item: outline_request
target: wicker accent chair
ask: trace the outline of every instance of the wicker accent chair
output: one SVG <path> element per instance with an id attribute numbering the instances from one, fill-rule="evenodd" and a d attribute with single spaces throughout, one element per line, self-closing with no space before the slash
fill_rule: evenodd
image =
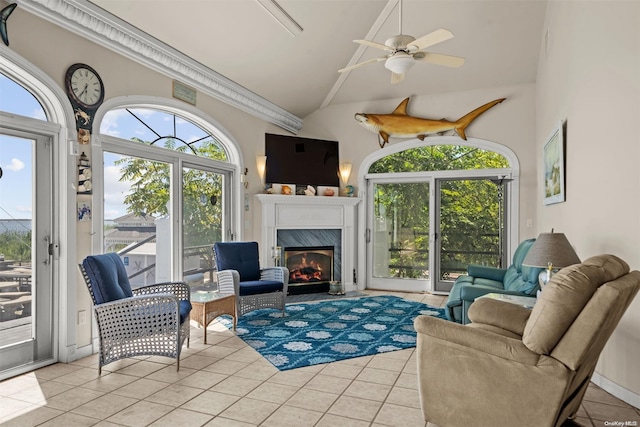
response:
<path id="1" fill-rule="evenodd" d="M 154 355 L 175 358 L 178 371 L 180 366 L 180 352 L 186 338 L 188 348 L 190 333 L 190 315 L 191 307 L 189 286 L 182 282 L 168 282 L 131 289 L 124 264 L 117 253 L 108 253 L 86 257 L 79 266 L 93 302 L 99 337 L 99 376 L 103 366 L 120 359 L 143 355 Z"/>
<path id="2" fill-rule="evenodd" d="M 221 293 L 234 293 L 236 297 L 237 316 L 239 317 L 251 311 L 263 308 L 276 308 L 282 310 L 283 316 L 285 315 L 285 301 L 288 290 L 289 270 L 285 267 L 270 267 L 261 269 L 259 263 L 259 254 L 257 242 L 218 242 L 213 246 L 216 261 L 218 288 Z"/>

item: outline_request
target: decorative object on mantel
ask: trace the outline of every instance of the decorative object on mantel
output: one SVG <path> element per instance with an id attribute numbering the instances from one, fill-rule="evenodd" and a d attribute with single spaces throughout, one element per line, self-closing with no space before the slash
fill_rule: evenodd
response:
<path id="1" fill-rule="evenodd" d="M 354 195 L 355 189 L 353 185 L 347 185 L 345 188 L 346 192 L 346 196 L 349 197 L 353 197 Z"/>
<path id="2" fill-rule="evenodd" d="M 9 46 L 8 34 L 7 29 L 7 20 L 11 14 L 17 6 L 17 3 L 12 3 L 7 6 L 0 11 L 0 35 L 2 39 L 6 46 Z"/>
<path id="3" fill-rule="evenodd" d="M 313 186 L 309 185 L 308 185 L 306 189 L 304 189 L 304 195 L 309 196 L 315 196 L 316 194 L 316 190 Z"/>
<path id="4" fill-rule="evenodd" d="M 410 98 L 406 98 L 401 102 L 391 114 L 371 114 L 359 113 L 355 114 L 355 119 L 363 126 L 379 135 L 378 143 L 382 149 L 389 141 L 389 137 L 412 138 L 417 138 L 423 140 L 428 134 L 440 134 L 444 132 L 453 130 L 463 140 L 467 140 L 465 130 L 470 124 L 474 120 L 483 113 L 494 106 L 504 101 L 507 98 L 501 98 L 490 102 L 472 111 L 454 122 L 451 122 L 444 119 L 436 120 L 415 117 L 407 114 L 407 106 Z"/>
<path id="5" fill-rule="evenodd" d="M 273 183 L 267 190 L 267 193 L 270 194 L 293 195 L 297 194 L 296 193 L 296 186 L 292 184 L 277 184 Z"/>
<path id="6" fill-rule="evenodd" d="M 79 159 L 78 168 L 78 181 L 77 194 L 92 194 L 92 183 L 91 179 L 92 175 L 90 163 L 88 158 L 84 152 L 82 152 Z"/>
<path id="7" fill-rule="evenodd" d="M 561 120 L 547 139 L 544 146 L 544 156 L 543 160 L 544 170 L 543 182 L 544 194 L 543 198 L 544 205 L 548 205 L 565 201 L 565 173 L 563 123 Z"/>
<path id="8" fill-rule="evenodd" d="M 581 262 L 579 258 L 566 237 L 564 233 L 554 233 L 553 228 L 550 233 L 541 233 L 536 240 L 523 261 L 523 265 L 532 267 L 545 268 L 539 275 L 539 283 L 542 290 L 547 283 L 551 280 L 552 275 L 556 273 L 559 269 Z"/>
<path id="9" fill-rule="evenodd" d="M 318 195 L 323 196 L 332 197 L 334 197 L 338 196 L 338 189 L 337 187 L 329 186 L 318 186 Z"/>

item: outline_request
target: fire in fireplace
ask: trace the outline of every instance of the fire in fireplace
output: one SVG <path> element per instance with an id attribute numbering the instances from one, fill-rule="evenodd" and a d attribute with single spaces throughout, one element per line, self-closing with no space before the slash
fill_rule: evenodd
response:
<path id="1" fill-rule="evenodd" d="M 294 294 L 320 292 L 328 292 L 329 288 L 329 282 L 333 280 L 334 250 L 334 246 L 311 246 L 307 247 L 284 247 L 284 259 L 285 265 L 289 270 L 289 293 Z"/>

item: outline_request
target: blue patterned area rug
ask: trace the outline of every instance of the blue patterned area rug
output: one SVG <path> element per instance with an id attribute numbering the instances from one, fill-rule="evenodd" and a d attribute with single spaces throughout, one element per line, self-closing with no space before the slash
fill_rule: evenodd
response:
<path id="1" fill-rule="evenodd" d="M 438 308 L 392 296 L 375 296 L 352 299 L 333 300 L 316 303 L 286 304 L 286 315 L 283 319 L 281 311 L 273 309 L 263 309 L 250 312 L 239 318 L 236 331 L 237 335 L 280 370 L 285 370 L 414 347 L 416 343 L 416 333 L 413 327 L 413 321 L 419 314 L 445 318 L 444 309 Z"/>

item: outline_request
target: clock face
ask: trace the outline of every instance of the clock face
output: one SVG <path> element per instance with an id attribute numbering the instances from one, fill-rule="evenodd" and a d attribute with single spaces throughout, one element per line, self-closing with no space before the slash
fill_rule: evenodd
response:
<path id="1" fill-rule="evenodd" d="M 67 90 L 69 95 L 74 101 L 83 106 L 89 108 L 95 108 L 101 104 L 104 98 L 104 86 L 99 76 L 91 67 L 81 64 L 74 64 L 68 69 L 66 78 Z"/>

